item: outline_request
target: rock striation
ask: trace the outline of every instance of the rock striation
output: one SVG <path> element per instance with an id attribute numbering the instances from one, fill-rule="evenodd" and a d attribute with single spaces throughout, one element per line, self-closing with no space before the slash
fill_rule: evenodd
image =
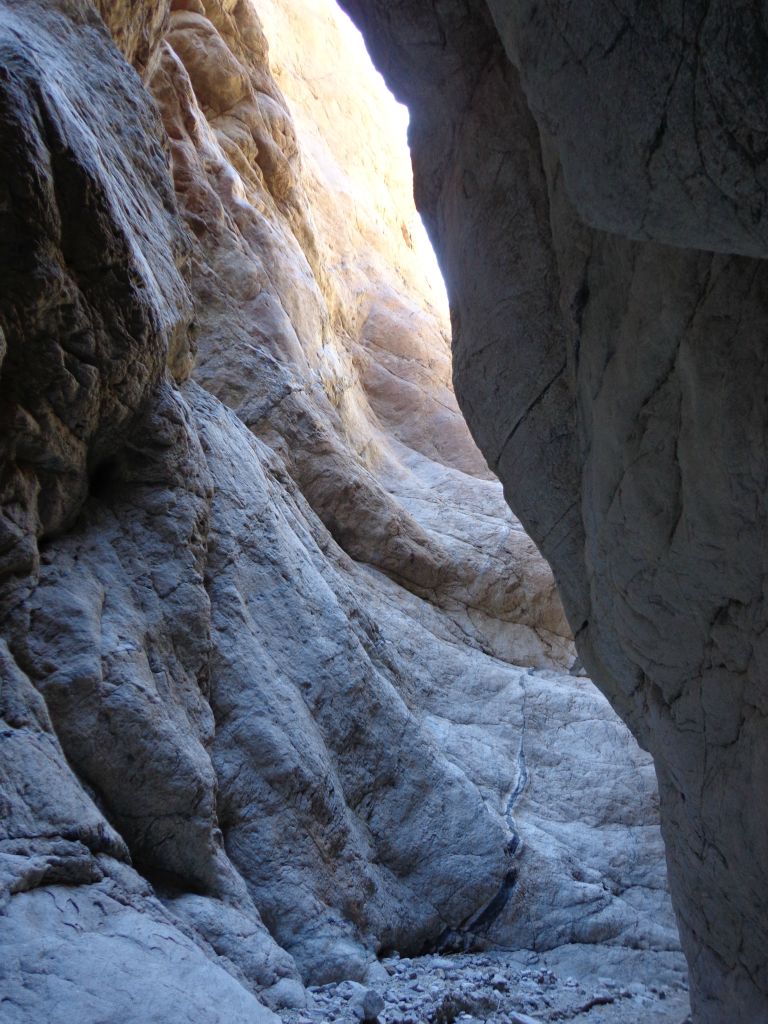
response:
<path id="1" fill-rule="evenodd" d="M 694 1018 L 704 1023 L 768 1018 L 765 797 L 768 791 L 765 662 L 766 417 L 763 342 L 767 311 L 764 93 L 755 75 L 762 65 L 765 19 L 748 5 L 489 3 L 398 4 L 345 0 L 394 90 L 409 105 L 417 197 L 441 257 L 452 305 L 456 391 L 476 441 L 503 482 L 507 498 L 553 567 L 584 664 L 655 760 L 673 896 L 692 977 Z"/>
<path id="2" fill-rule="evenodd" d="M 381 980 L 380 952 L 501 946 L 546 950 L 603 944 L 612 960 L 679 972 L 677 938 L 666 889 L 653 766 L 599 693 L 577 671 L 571 634 L 550 573 L 471 439 L 453 396 L 447 324 L 410 194 L 410 171 L 392 133 L 404 120 L 367 64 L 362 43 L 329 2 L 192 0 L 90 4 L 90 0 L 6 0 L 0 7 L 0 200 L 2 495 L 0 754 L 0 1007 L 8 1021 L 274 1021 L 274 1010 L 308 1008 L 307 983 Z M 327 74 L 328 52 L 349 54 L 337 81 Z"/>

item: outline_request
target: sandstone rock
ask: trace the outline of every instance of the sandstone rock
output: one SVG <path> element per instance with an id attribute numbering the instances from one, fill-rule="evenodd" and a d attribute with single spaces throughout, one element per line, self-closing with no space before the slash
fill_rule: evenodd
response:
<path id="1" fill-rule="evenodd" d="M 147 3 L 143 0 L 94 0 L 96 5 L 114 41 L 128 60 L 145 79 L 154 72 L 159 47 L 167 30 L 171 7 L 185 7 L 183 0 L 159 0 L 159 2 Z M 186 0 L 192 4 L 196 0 Z"/>

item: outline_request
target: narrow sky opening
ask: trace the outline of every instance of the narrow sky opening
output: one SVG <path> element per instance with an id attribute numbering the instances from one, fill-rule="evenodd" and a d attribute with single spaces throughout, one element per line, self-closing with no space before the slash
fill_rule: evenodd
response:
<path id="1" fill-rule="evenodd" d="M 373 73 L 380 83 L 381 91 L 387 94 L 391 103 L 393 121 L 399 125 L 403 149 L 410 164 L 410 152 L 408 142 L 408 133 L 410 114 L 407 106 L 399 102 L 389 89 L 384 78 L 376 68 L 368 52 L 363 36 L 352 20 L 338 5 L 334 4 L 340 22 L 349 38 L 351 48 L 365 53 Z M 417 210 L 412 229 L 415 247 L 422 257 L 425 275 L 444 301 L 446 308 L 448 303 L 443 276 L 430 238 L 421 217 Z"/>
<path id="2" fill-rule="evenodd" d="M 413 180 L 408 141 L 409 113 L 407 107 L 397 101 L 374 66 L 358 28 L 333 0 L 302 0 L 302 4 L 282 5 L 270 0 L 261 0 L 258 11 L 269 41 L 271 69 L 289 102 L 300 133 L 303 150 L 327 170 L 329 161 L 323 159 L 323 146 L 329 146 L 336 164 L 349 178 L 345 185 L 334 175 L 334 186 L 359 198 L 359 209 L 379 210 L 382 230 L 400 220 L 410 254 L 405 254 L 407 266 L 402 267 L 413 284 L 415 273 L 422 274 L 434 302 L 448 313 L 445 286 L 432 244 L 413 202 Z M 357 130 L 363 122 L 370 140 L 370 125 L 379 126 L 381 145 L 367 143 Z M 330 52 L 327 44 L 329 19 L 333 24 L 339 52 Z M 339 122 L 349 125 L 349 131 L 339 130 Z"/>

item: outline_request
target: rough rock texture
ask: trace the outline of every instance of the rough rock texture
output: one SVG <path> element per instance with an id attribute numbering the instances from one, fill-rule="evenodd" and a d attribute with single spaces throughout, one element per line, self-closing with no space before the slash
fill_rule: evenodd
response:
<path id="1" fill-rule="evenodd" d="M 768 1019 L 766 868 L 768 862 L 766 636 L 766 367 L 763 338 L 768 310 L 768 263 L 730 253 L 766 256 L 763 59 L 767 26 L 754 5 L 490 3 L 385 4 L 372 0 L 344 0 L 365 31 L 375 58 L 399 96 L 409 104 L 417 195 L 440 253 L 452 304 L 456 392 L 480 447 L 505 484 L 505 494 L 555 571 L 583 663 L 656 760 L 673 895 L 692 975 L 695 1018 L 703 1023 Z"/>
<path id="2" fill-rule="evenodd" d="M 151 3 L 141 0 L 93 0 L 115 42 L 127 59 L 146 80 L 156 67 L 156 58 L 168 25 L 172 0 L 155 0 Z"/>
<path id="3" fill-rule="evenodd" d="M 0 10 L 3 37 L 0 180 L 3 227 L 0 254 L 4 293 L 2 330 L 2 513 L 0 517 L 0 574 L 23 573 L 35 567 L 35 537 L 58 532 L 71 523 L 87 493 L 88 477 L 125 437 L 146 394 L 160 378 L 169 356 L 174 360 L 190 314 L 189 294 L 177 267 L 184 254 L 183 234 L 176 216 L 154 109 L 142 96 L 89 3 L 5 3 Z M 117 119 L 126 121 L 123 132 L 102 131 L 96 149 L 94 126 L 109 126 Z M 89 49 L 93 59 L 83 66 L 82 48 Z"/>
<path id="4" fill-rule="evenodd" d="M 570 946 L 548 954 L 492 951 L 473 955 L 429 955 L 418 958 L 388 958 L 383 961 L 385 972 L 372 989 L 350 981 L 313 988 L 313 1007 L 308 1011 L 288 1011 L 282 1018 L 290 1023 L 334 1021 L 345 1024 L 361 1019 L 360 1009 L 367 1004 L 377 1007 L 380 1024 L 412 1024 L 456 1020 L 464 1024 L 546 1024 L 563 1020 L 586 1024 L 690 1024 L 687 987 L 681 983 L 679 964 L 672 956 L 666 964 L 661 957 L 654 959 L 652 973 L 646 974 L 643 953 L 626 951 L 615 960 L 604 947 L 599 962 L 582 948 Z"/>
<path id="5" fill-rule="evenodd" d="M 488 0 L 487 5 L 509 57 L 520 71 L 523 87 L 536 120 L 554 141 L 571 201 L 588 225 L 633 239 L 658 241 L 679 246 L 763 257 L 768 243 L 768 171 L 765 160 L 768 114 L 762 76 L 767 42 L 765 12 L 757 4 L 725 2 L 679 2 L 571 4 L 564 9 L 554 2 Z"/>
<path id="6" fill-rule="evenodd" d="M 378 952 L 504 945 L 548 950 L 567 944 L 602 944 L 621 960 L 633 945 L 646 970 L 676 960 L 677 941 L 666 893 L 652 764 L 587 680 L 569 674 L 575 652 L 550 572 L 512 514 L 464 426 L 450 387 L 450 360 L 440 297 L 425 278 L 425 254 L 409 193 L 407 158 L 393 156 L 387 127 L 401 117 L 363 60 L 362 44 L 327 3 L 264 3 L 262 14 L 279 41 L 273 76 L 255 6 L 221 0 L 102 4 L 109 27 L 155 96 L 157 108 L 86 0 L 8 0 L 0 6 L 2 199 L 0 213 L 4 558 L 0 597 L 1 653 L 0 1008 L 10 1021 L 268 1021 L 273 1008 L 307 1008 L 306 982 L 381 978 Z M 351 54 L 341 86 L 324 78 L 328 51 Z M 275 77 L 292 89 L 295 121 Z M 303 26 L 302 50 L 290 39 Z"/>

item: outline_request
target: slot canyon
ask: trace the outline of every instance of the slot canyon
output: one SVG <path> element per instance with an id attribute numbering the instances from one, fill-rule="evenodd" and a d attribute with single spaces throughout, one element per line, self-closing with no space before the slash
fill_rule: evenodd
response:
<path id="1" fill-rule="evenodd" d="M 768 11 L 743 0 L 536 0 L 5 0 L 0 6 L 0 1024 L 510 1024 L 768 1024 L 768 348 Z"/>

